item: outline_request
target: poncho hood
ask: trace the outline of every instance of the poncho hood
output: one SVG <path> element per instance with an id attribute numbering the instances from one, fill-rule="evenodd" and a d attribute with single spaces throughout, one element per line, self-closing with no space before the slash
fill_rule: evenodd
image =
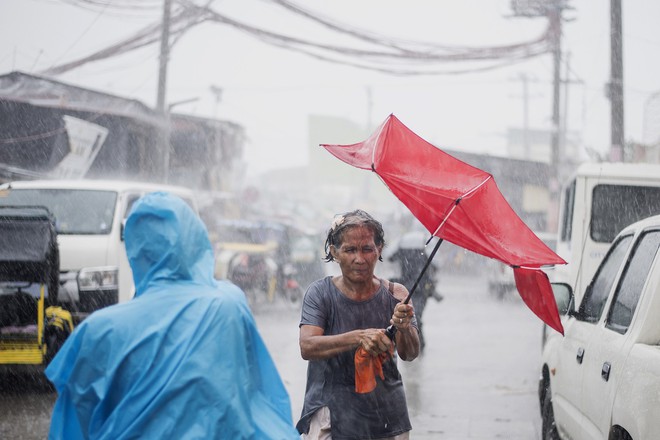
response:
<path id="1" fill-rule="evenodd" d="M 124 234 L 127 254 L 133 273 L 133 277 L 137 296 L 141 295 L 149 286 L 176 281 L 191 282 L 211 286 L 215 285 L 213 274 L 214 256 L 205 225 L 182 199 L 163 192 L 156 192 L 143 197 L 135 203 L 125 225 Z"/>

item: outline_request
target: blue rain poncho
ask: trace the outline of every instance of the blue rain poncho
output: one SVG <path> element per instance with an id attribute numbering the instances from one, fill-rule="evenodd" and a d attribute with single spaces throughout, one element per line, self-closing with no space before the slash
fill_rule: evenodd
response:
<path id="1" fill-rule="evenodd" d="M 58 396 L 52 415 L 49 439 L 82 439 L 300 439 L 292 423 L 290 400 L 275 366 L 259 333 L 242 291 L 231 283 L 213 280 L 213 252 L 203 223 L 181 199 L 162 192 L 147 195 L 136 203 L 125 225 L 125 242 L 136 288 L 135 299 L 94 312 L 76 328 L 46 370 L 46 374 L 56 387 Z"/>

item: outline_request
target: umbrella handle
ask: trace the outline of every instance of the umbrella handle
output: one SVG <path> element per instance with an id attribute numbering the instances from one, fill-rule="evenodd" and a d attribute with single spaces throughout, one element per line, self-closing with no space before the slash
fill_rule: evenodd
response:
<path id="1" fill-rule="evenodd" d="M 394 325 L 389 325 L 385 330 L 385 332 L 389 339 L 393 341 L 396 335 L 397 329 Z"/>
<path id="2" fill-rule="evenodd" d="M 429 256 L 423 268 L 415 282 L 407 297 L 404 301 L 404 304 L 408 304 L 413 294 L 435 255 L 443 241 L 440 237 L 433 250 Z M 396 336 L 397 328 L 393 325 L 389 325 L 385 330 L 386 335 L 388 336 L 390 340 L 394 341 L 394 337 Z"/>

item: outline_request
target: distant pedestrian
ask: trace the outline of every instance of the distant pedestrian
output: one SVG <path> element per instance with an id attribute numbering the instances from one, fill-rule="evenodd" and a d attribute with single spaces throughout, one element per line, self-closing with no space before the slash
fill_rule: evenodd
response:
<path id="1" fill-rule="evenodd" d="M 206 228 L 188 205 L 179 198 L 163 192 L 150 194 L 137 201 L 125 224 L 125 242 L 136 288 L 134 300 L 96 311 L 77 327 L 45 372 L 57 389 L 58 397 L 53 411 L 49 439 L 83 439 L 299 439 L 291 418 L 289 397 L 257 328 L 242 291 L 229 282 L 213 280 L 214 259 Z"/>

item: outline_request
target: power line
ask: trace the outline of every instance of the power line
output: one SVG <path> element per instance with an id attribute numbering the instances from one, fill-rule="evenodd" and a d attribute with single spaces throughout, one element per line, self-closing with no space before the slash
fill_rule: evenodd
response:
<path id="1" fill-rule="evenodd" d="M 109 58 L 131 51 L 153 44 L 159 41 L 159 34 L 161 27 L 161 22 L 148 26 L 126 39 L 80 59 L 67 63 L 54 66 L 39 73 L 46 75 L 58 75 L 74 69 L 88 63 Z M 195 25 L 200 23 L 199 11 L 192 11 L 188 9 L 181 9 L 172 15 L 170 33 L 175 36 L 183 33 Z"/>
<path id="2" fill-rule="evenodd" d="M 87 27 L 79 36 L 65 51 L 60 57 L 60 59 L 64 57 L 71 49 L 77 45 L 80 41 L 89 31 L 100 18 L 104 13 L 107 7 L 107 5 L 105 9 L 104 7 L 97 15 L 94 19 Z M 57 63 L 52 63 L 51 67 L 56 64 Z M 59 62 L 59 58 L 58 61 L 56 62 Z"/>
<path id="3" fill-rule="evenodd" d="M 430 43 L 395 40 L 337 23 L 302 8 L 286 0 L 269 0 L 292 12 L 338 32 L 375 46 L 372 50 L 312 41 L 260 28 L 231 18 L 214 10 L 207 5 L 201 7 L 188 0 L 178 0 L 180 8 L 171 17 L 171 34 L 174 39 L 179 38 L 187 30 L 198 24 L 208 21 L 232 27 L 271 45 L 298 52 L 320 60 L 395 75 L 431 75 L 468 73 L 495 69 L 547 53 L 552 49 L 550 45 L 551 27 L 546 28 L 539 37 L 529 41 L 499 46 L 475 47 L 435 45 Z M 42 73 L 56 75 L 76 68 L 88 63 L 112 57 L 156 43 L 162 24 L 158 23 L 145 28 L 129 38 L 78 60 L 50 68 Z M 481 63 L 481 66 L 452 69 L 429 69 L 428 64 L 451 63 Z M 112 0 L 68 0 L 79 4 L 108 5 Z"/>
<path id="4" fill-rule="evenodd" d="M 162 0 L 59 0 L 78 8 L 96 12 L 100 10 L 109 15 L 124 17 L 129 16 L 133 17 L 148 16 L 154 15 L 150 12 L 158 10 L 162 7 Z"/>

